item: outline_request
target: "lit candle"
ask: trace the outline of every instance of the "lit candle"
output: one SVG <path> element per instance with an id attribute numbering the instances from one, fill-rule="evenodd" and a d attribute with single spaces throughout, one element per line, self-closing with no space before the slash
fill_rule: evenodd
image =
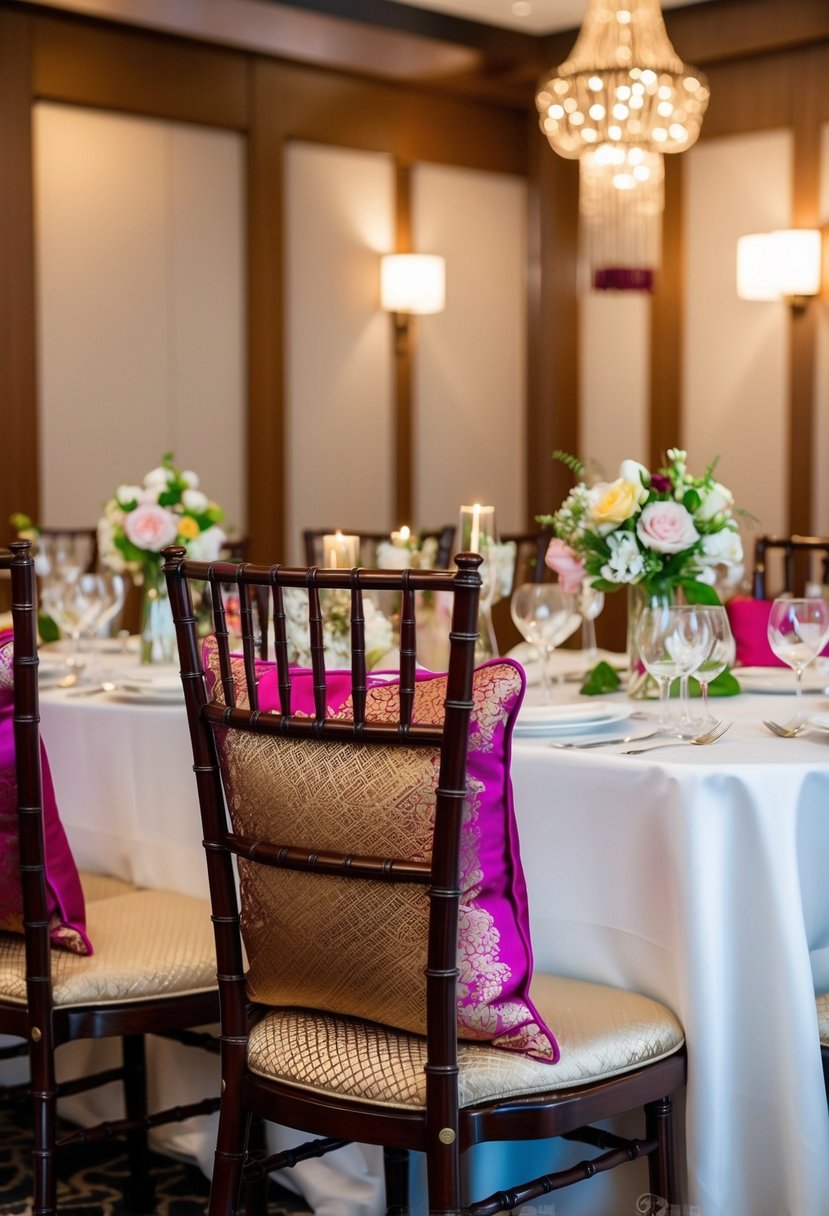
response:
<path id="1" fill-rule="evenodd" d="M 344 534 L 338 529 L 335 534 L 327 534 L 323 536 L 323 559 L 325 567 L 335 569 L 339 568 L 348 569 L 359 565 L 359 536 Z"/>
<path id="2" fill-rule="evenodd" d="M 495 511 L 494 506 L 482 506 L 479 502 L 469 506 L 461 506 L 460 529 L 461 546 L 470 552 L 481 552 L 481 539 L 485 542 L 495 540 Z"/>
<path id="3" fill-rule="evenodd" d="M 410 528 L 404 524 L 399 531 L 391 531 L 391 540 L 394 545 L 400 547 L 407 547 L 411 536 Z"/>

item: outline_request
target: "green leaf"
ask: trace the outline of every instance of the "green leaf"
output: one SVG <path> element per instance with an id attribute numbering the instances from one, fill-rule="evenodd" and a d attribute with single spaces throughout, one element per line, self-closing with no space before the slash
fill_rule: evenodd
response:
<path id="1" fill-rule="evenodd" d="M 690 604 L 702 604 L 719 605 L 721 602 L 715 588 L 708 584 L 692 579 L 682 579 L 679 584 L 683 590 L 686 600 Z"/>
<path id="2" fill-rule="evenodd" d="M 739 694 L 741 690 L 740 684 L 735 676 L 730 671 L 724 671 L 708 685 L 708 696 L 730 696 Z M 689 682 L 689 696 L 693 698 L 701 697 L 701 688 L 697 679 L 691 675 Z M 671 688 L 671 698 L 679 697 L 679 681 L 673 681 Z"/>
<path id="3" fill-rule="evenodd" d="M 584 466 L 583 462 L 573 455 L 562 450 L 557 449 L 552 454 L 553 458 L 560 461 L 566 465 L 576 476 L 580 477 L 584 471 Z"/>
<path id="4" fill-rule="evenodd" d="M 46 614 L 38 614 L 37 623 L 40 640 L 44 643 L 57 642 L 60 638 L 60 631 L 58 626 L 52 617 Z"/>
<path id="5" fill-rule="evenodd" d="M 620 676 L 612 666 L 605 661 L 600 661 L 595 667 L 586 673 L 585 679 L 580 689 L 581 695 L 601 695 L 618 690 L 621 683 Z"/>
<path id="6" fill-rule="evenodd" d="M 688 489 L 683 496 L 683 504 L 688 512 L 693 515 L 699 507 L 701 501 L 699 493 L 694 489 Z"/>

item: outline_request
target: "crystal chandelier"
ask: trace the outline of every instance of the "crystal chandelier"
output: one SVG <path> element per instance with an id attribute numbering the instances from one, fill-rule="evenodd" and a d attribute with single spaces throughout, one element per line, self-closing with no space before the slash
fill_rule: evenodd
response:
<path id="1" fill-rule="evenodd" d="M 663 153 L 682 152 L 696 142 L 710 93 L 703 74 L 682 64 L 669 41 L 658 0 L 591 0 L 572 54 L 542 85 L 536 98 L 541 128 L 556 153 L 580 162 L 580 206 L 583 253 L 594 289 L 651 290 L 659 260 L 664 189 Z"/>

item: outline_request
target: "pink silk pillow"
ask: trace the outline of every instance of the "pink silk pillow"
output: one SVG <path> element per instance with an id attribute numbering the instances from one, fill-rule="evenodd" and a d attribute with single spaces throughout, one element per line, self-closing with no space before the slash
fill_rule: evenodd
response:
<path id="1" fill-rule="evenodd" d="M 461 840 L 461 898 L 458 943 L 458 1029 L 460 1038 L 479 1040 L 553 1064 L 559 1059 L 558 1043 L 528 996 L 533 968 L 526 883 L 521 862 L 510 772 L 513 727 L 525 693 L 524 670 L 512 661 L 497 659 L 475 670 L 473 681 L 473 709 L 469 727 L 468 796 Z M 367 718 L 387 721 L 398 716 L 399 684 L 397 673 L 368 673 Z M 417 672 L 414 720 L 441 721 L 447 676 Z M 350 716 L 350 671 L 327 671 L 328 716 Z M 291 711 L 314 715 L 312 672 L 306 669 L 292 670 Z M 280 712 L 275 665 L 259 662 L 259 709 Z M 216 646 L 213 638 L 206 640 L 204 655 L 208 692 L 212 695 L 217 673 Z M 241 662 L 234 672 L 239 705 L 246 701 Z"/>
<path id="2" fill-rule="evenodd" d="M 773 652 L 768 642 L 767 629 L 772 601 L 735 596 L 725 605 L 736 647 L 736 665 L 745 667 L 762 666 L 786 667 L 786 665 Z M 829 655 L 829 645 L 822 651 L 823 655 Z"/>
<path id="3" fill-rule="evenodd" d="M 13 714 L 13 631 L 0 632 L 0 931 L 21 933 L 23 928 L 22 893 L 19 870 L 19 843 Z M 41 758 L 47 911 L 51 944 L 79 954 L 92 954 L 93 950 L 86 932 L 84 897 L 77 869 L 59 815 L 48 760 L 41 743 Z"/>

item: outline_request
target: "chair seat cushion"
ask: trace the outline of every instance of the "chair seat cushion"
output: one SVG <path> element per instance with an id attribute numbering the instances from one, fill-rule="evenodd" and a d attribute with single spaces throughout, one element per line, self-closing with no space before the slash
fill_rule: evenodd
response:
<path id="1" fill-rule="evenodd" d="M 88 924 L 96 944 L 95 955 L 83 956 L 57 950 L 51 953 L 54 1004 L 62 1007 L 135 1001 L 148 998 L 171 997 L 216 988 L 215 948 L 208 902 L 168 891 L 137 890 L 132 893 L 92 900 L 87 909 Z M 21 937 L 0 933 L 0 1000 L 26 1004 L 24 947 Z"/>
<path id="2" fill-rule="evenodd" d="M 684 1043 L 683 1029 L 673 1014 L 659 1002 L 636 993 L 571 979 L 536 973 L 531 988 L 532 1000 L 545 1020 L 555 1025 L 561 1056 L 554 1067 L 521 1054 L 483 1045 L 459 1042 L 459 1092 L 461 1107 L 535 1093 L 560 1091 L 624 1074 L 675 1053 Z M 313 1092 L 399 1109 L 425 1107 L 426 1039 L 370 1022 L 294 1009 L 270 1011 L 251 1031 L 247 1059 L 252 1072 Z"/>
<path id="3" fill-rule="evenodd" d="M 110 898 L 114 896 L 133 893 L 139 889 L 127 881 L 113 876 L 85 871 L 80 871 L 80 879 L 86 905 L 97 900 Z"/>
<path id="4" fill-rule="evenodd" d="M 825 1047 L 829 1047 L 829 993 L 824 993 L 816 997 L 816 1004 L 818 1020 L 819 1038 L 821 1046 Z"/>

